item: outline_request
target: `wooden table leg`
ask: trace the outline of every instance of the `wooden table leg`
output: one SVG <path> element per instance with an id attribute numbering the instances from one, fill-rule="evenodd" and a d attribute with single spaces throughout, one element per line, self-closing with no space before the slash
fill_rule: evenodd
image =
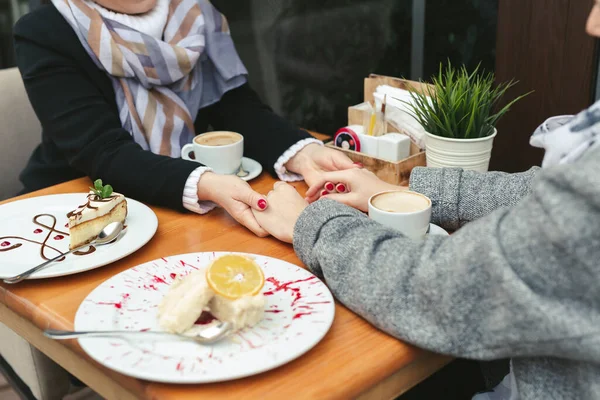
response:
<path id="1" fill-rule="evenodd" d="M 61 343 L 45 337 L 39 328 L 4 305 L 0 303 L 0 319 L 7 326 L 58 364 L 87 385 L 103 397 L 109 399 L 133 400 L 138 398 L 124 387 L 119 384 L 96 365 Z"/>

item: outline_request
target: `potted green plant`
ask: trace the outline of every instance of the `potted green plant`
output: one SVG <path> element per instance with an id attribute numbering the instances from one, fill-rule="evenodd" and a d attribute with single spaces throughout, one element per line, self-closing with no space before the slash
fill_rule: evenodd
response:
<path id="1" fill-rule="evenodd" d="M 500 108 L 499 103 L 508 90 L 518 82 L 512 81 L 495 85 L 494 73 L 480 73 L 480 67 L 469 73 L 464 65 L 458 69 L 449 64 L 444 68 L 441 64 L 438 75 L 432 78 L 432 85 L 423 91 L 410 91 L 412 101 L 407 103 L 409 112 L 423 127 L 426 132 L 426 158 L 428 167 L 456 167 L 484 172 L 488 170 L 493 141 L 497 133 L 496 124 L 500 118 L 508 112 L 511 106 L 528 94 L 521 95 Z"/>

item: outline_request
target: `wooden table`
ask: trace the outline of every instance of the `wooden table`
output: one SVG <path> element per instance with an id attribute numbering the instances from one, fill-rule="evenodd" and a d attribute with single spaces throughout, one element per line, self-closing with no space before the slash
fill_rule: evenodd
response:
<path id="1" fill-rule="evenodd" d="M 0 284 L 0 320 L 71 373 L 107 399 L 173 399 L 180 400 L 206 398 L 233 399 L 390 399 L 404 392 L 448 363 L 450 358 L 421 350 L 395 339 L 376 329 L 340 304 L 336 304 L 336 317 L 330 331 L 318 345 L 302 357 L 277 369 L 255 376 L 228 382 L 198 385 L 176 385 L 160 384 L 134 379 L 109 370 L 89 358 L 81 349 L 76 341 L 58 342 L 45 338 L 40 331 L 47 328 L 72 329 L 76 311 L 85 297 L 103 281 L 124 270 L 160 257 L 184 253 L 207 251 L 236 251 L 254 253 L 275 257 L 302 266 L 291 246 L 270 238 L 259 238 L 238 224 L 220 208 L 204 216 L 181 213 L 157 207 L 152 207 L 159 219 L 158 232 L 149 243 L 137 252 L 113 264 L 84 273 L 53 279 L 26 281 L 14 286 Z M 86 177 L 9 200 L 59 193 L 86 192 L 91 182 Z M 252 182 L 253 189 L 266 194 L 272 187 L 275 180 L 264 174 Z M 295 185 L 301 192 L 307 188 L 302 182 Z"/>

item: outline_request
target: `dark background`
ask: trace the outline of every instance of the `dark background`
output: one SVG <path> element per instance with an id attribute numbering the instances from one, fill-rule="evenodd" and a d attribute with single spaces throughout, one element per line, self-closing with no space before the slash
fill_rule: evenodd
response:
<path id="1" fill-rule="evenodd" d="M 486 70 L 495 72 L 498 81 L 517 80 L 521 82 L 509 93 L 511 97 L 534 90 L 533 94 L 515 106 L 500 122 L 492 156 L 491 168 L 510 172 L 523 170 L 540 163 L 543 152 L 528 145 L 529 136 L 541 122 L 553 115 L 577 113 L 595 101 L 598 64 L 597 41 L 585 35 L 585 20 L 595 0 L 212 0 L 228 18 L 237 48 L 250 73 L 250 81 L 261 97 L 279 113 L 302 127 L 329 134 L 347 124 L 347 107 L 363 101 L 363 79 L 371 73 L 426 80 L 447 60 L 473 68 L 480 62 Z M 40 0 L 0 0 L 0 69 L 14 66 L 11 30 L 14 20 L 39 4 Z M 425 38 L 420 45 L 423 57 L 417 73 L 411 67 L 413 29 L 422 30 Z M 413 4 L 425 4 L 425 22 L 417 20 L 413 26 Z"/>
<path id="2" fill-rule="evenodd" d="M 330 134 L 347 123 L 347 107 L 363 101 L 363 79 L 371 73 L 416 78 L 410 75 L 411 54 L 412 0 L 214 0 L 213 4 L 227 16 L 237 48 L 250 73 L 251 84 L 274 109 L 300 126 Z M 446 59 L 473 67 L 480 62 L 488 70 L 494 70 L 498 0 L 429 0 L 426 7 L 424 53 L 421 78 L 429 78 Z M 14 66 L 14 60 L 11 33 L 12 21 L 11 1 L 20 5 L 19 13 L 25 13 L 28 7 L 35 8 L 40 1 L 0 0 L 0 68 Z"/>
<path id="3" fill-rule="evenodd" d="M 264 98 L 279 112 L 301 126 L 325 133 L 331 133 L 347 123 L 347 107 L 363 101 L 363 79 L 371 73 L 410 78 L 412 15 L 412 2 L 397 0 L 269 0 L 233 2 L 229 0 L 214 0 L 214 4 L 228 17 L 237 47 L 250 72 L 251 82 Z M 487 69 L 493 71 L 495 63 L 496 28 L 498 0 L 438 0 L 427 2 L 425 24 L 424 58 L 422 78 L 428 78 L 437 71 L 440 63 L 448 59 L 457 64 L 464 63 L 473 68 L 480 62 Z"/>

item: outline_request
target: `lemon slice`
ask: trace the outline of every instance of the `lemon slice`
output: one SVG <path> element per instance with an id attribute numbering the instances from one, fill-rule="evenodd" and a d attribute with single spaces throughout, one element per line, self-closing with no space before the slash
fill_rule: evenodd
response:
<path id="1" fill-rule="evenodd" d="M 248 295 L 252 296 L 258 294 L 264 285 L 264 275 L 262 270 L 256 262 L 247 257 L 232 254 L 219 257 L 213 261 L 206 271 L 206 279 L 208 284 L 215 293 L 221 296 L 231 299 L 236 299 Z"/>

